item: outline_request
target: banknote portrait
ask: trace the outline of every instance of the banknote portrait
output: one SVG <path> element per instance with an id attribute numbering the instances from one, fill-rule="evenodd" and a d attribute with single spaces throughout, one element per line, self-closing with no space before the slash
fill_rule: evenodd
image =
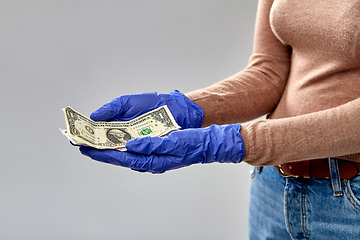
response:
<path id="1" fill-rule="evenodd" d="M 124 144 L 129 140 L 131 139 L 131 135 L 127 132 L 121 129 L 111 129 L 107 131 L 106 135 L 108 139 L 112 142 L 116 144 Z"/>

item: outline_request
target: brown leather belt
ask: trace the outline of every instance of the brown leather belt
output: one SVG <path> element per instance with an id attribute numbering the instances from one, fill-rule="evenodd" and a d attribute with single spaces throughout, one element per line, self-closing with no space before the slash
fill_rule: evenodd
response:
<path id="1" fill-rule="evenodd" d="M 297 162 L 293 162 L 280 165 L 276 166 L 278 169 L 280 174 L 285 177 L 293 177 L 316 178 L 323 178 L 328 179 L 331 177 L 329 167 L 329 163 L 328 159 L 317 159 L 315 160 L 309 160 Z M 340 176 L 341 179 L 350 179 L 356 176 L 360 171 L 360 162 L 355 162 L 343 160 L 338 160 L 338 164 Z"/>

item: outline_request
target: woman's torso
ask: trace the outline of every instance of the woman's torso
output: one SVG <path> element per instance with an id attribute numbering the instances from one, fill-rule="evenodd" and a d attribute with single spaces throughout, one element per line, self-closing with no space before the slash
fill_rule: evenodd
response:
<path id="1" fill-rule="evenodd" d="M 292 47 L 291 68 L 287 84 L 283 95 L 276 109 L 268 116 L 272 118 L 279 118 L 295 116 L 335 107 L 360 97 L 360 0 L 345 0 L 341 1 L 335 0 L 304 0 L 300 1 L 292 0 L 275 0 L 271 9 L 270 22 L 275 35 L 286 45 Z"/>

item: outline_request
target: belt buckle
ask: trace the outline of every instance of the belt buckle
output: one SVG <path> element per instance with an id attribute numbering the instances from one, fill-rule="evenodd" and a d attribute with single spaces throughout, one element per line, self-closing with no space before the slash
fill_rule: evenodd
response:
<path id="1" fill-rule="evenodd" d="M 300 176 L 296 175 L 293 175 L 285 173 L 281 166 L 282 165 L 277 165 L 277 168 L 280 175 L 287 178 L 290 177 L 298 178 Z"/>

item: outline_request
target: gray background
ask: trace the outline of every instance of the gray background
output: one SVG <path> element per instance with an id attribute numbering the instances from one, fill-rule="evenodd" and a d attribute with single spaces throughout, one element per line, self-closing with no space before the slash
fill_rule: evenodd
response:
<path id="1" fill-rule="evenodd" d="M 247 239 L 247 225 L 250 177 L 249 172 L 250 166 L 246 164 L 219 164 L 197 165 L 159 175 L 135 172 L 127 169 L 97 162 L 81 155 L 76 147 L 71 146 L 65 137 L 59 132 L 58 127 L 66 127 L 61 108 L 69 105 L 86 115 L 105 103 L 120 95 L 149 91 L 168 92 L 177 89 L 184 93 L 212 84 L 237 72 L 245 67 L 252 50 L 253 31 L 257 1 L 231 0 L 129 0 L 123 1 L 97 0 L 57 0 L 0 0 L 0 47 L 1 111 L 0 224 L 0 239 L 88 239 L 170 239 L 220 239 L 224 240 Z"/>

